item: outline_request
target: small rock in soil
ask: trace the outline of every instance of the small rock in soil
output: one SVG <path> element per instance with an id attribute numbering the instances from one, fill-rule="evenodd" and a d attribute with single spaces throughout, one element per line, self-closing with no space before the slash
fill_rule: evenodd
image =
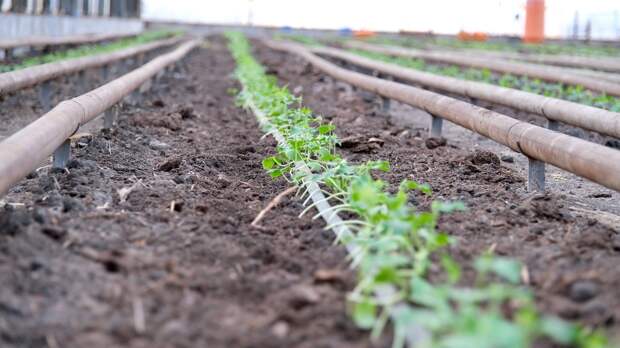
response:
<path id="1" fill-rule="evenodd" d="M 510 163 L 514 163 L 514 157 L 510 155 L 506 154 L 502 154 L 500 158 L 501 161 L 503 162 Z"/>
<path id="2" fill-rule="evenodd" d="M 588 197 L 595 198 L 610 198 L 612 197 L 611 193 L 603 192 L 597 192 L 599 193 L 594 193 L 589 195 Z"/>
<path id="3" fill-rule="evenodd" d="M 373 137 L 372 137 L 368 139 L 368 143 L 375 143 L 380 145 L 380 146 L 384 144 L 384 140 L 379 138 Z"/>
<path id="4" fill-rule="evenodd" d="M 474 154 L 467 156 L 466 159 L 475 165 L 479 165 L 490 164 L 494 166 L 499 166 L 500 160 L 497 155 L 491 152 L 487 151 L 483 151 L 477 150 Z"/>
<path id="5" fill-rule="evenodd" d="M 194 209 L 199 212 L 204 214 L 207 213 L 209 209 L 208 206 L 204 205 L 196 205 Z"/>
<path id="6" fill-rule="evenodd" d="M 92 203 L 97 206 L 103 206 L 107 203 L 111 203 L 112 201 L 112 196 L 109 194 L 105 192 L 101 191 L 95 191 L 91 193 L 92 197 Z"/>
<path id="7" fill-rule="evenodd" d="M 569 296 L 573 301 L 578 302 L 585 302 L 593 298 L 598 294 L 599 290 L 599 286 L 595 282 L 588 280 L 580 280 L 573 283 L 570 287 L 569 292 Z"/>
<path id="8" fill-rule="evenodd" d="M 342 272 L 340 270 L 334 269 L 318 269 L 314 274 L 314 278 L 316 282 L 342 282 L 344 277 Z"/>
<path id="9" fill-rule="evenodd" d="M 71 169 L 80 168 L 86 168 L 93 169 L 97 168 L 97 165 L 95 161 L 89 160 L 82 160 L 75 158 L 71 158 L 67 164 L 67 168 Z"/>
<path id="10" fill-rule="evenodd" d="M 162 151 L 170 148 L 171 147 L 169 144 L 159 141 L 155 139 L 153 139 L 148 143 L 149 147 L 153 149 L 158 151 Z"/>
<path id="11" fill-rule="evenodd" d="M 178 175 L 174 177 L 173 180 L 176 184 L 182 184 L 188 181 L 189 177 L 188 175 Z"/>
<path id="12" fill-rule="evenodd" d="M 47 226 L 42 228 L 41 232 L 48 237 L 52 239 L 57 241 L 62 239 L 67 235 L 67 231 L 62 228 L 55 226 Z"/>
<path id="13" fill-rule="evenodd" d="M 316 304 L 320 300 L 320 296 L 313 287 L 306 285 L 300 285 L 292 287 L 290 294 L 286 297 L 288 297 L 288 302 L 290 306 L 296 309 L 300 309 L 309 305 Z"/>
<path id="14" fill-rule="evenodd" d="M 182 119 L 191 119 L 196 117 L 196 115 L 193 108 L 191 106 L 188 106 L 181 108 L 178 112 L 181 116 Z"/>
<path id="15" fill-rule="evenodd" d="M 425 139 L 425 144 L 428 149 L 433 149 L 447 145 L 447 141 L 445 138 L 441 138 L 432 137 Z"/>
<path id="16" fill-rule="evenodd" d="M 154 100 L 152 104 L 155 108 L 156 107 L 160 108 L 165 106 L 165 103 L 160 99 L 156 99 L 158 100 Z"/>
<path id="17" fill-rule="evenodd" d="M 520 208 L 525 208 L 525 213 L 532 212 L 534 216 L 541 218 L 546 218 L 561 221 L 569 221 L 572 217 L 570 211 L 561 203 L 557 199 L 557 197 L 547 193 L 548 194 L 537 194 L 527 199 L 521 203 Z"/>
<path id="18" fill-rule="evenodd" d="M 0 212 L 0 226 L 2 226 L 1 233 L 6 234 L 10 236 L 14 236 L 21 232 L 27 226 L 31 223 L 31 216 L 25 211 L 20 210 L 16 211 L 11 211 L 11 209 L 6 209 L 1 211 Z"/>
<path id="19" fill-rule="evenodd" d="M 534 225 L 529 228 L 529 231 L 531 234 L 542 235 L 546 229 L 545 226 L 538 225 Z"/>
<path id="20" fill-rule="evenodd" d="M 235 152 L 240 153 L 238 154 L 250 153 L 254 153 L 256 152 L 256 148 L 253 146 L 242 146 L 235 148 Z"/>
<path id="21" fill-rule="evenodd" d="M 363 142 L 364 142 L 364 140 L 363 136 L 359 135 L 355 135 L 351 136 L 345 137 L 340 140 L 340 144 L 339 147 L 344 148 L 350 148 L 354 147 Z"/>
<path id="22" fill-rule="evenodd" d="M 157 166 L 157 170 L 161 171 L 165 171 L 168 172 L 179 167 L 182 161 L 181 157 L 172 157 L 165 160 L 165 161 L 161 163 Z"/>
<path id="23" fill-rule="evenodd" d="M 64 198 L 63 199 L 63 212 L 68 213 L 66 212 L 71 212 L 82 211 L 86 210 L 85 206 L 78 200 L 70 197 L 66 197 Z"/>
<path id="24" fill-rule="evenodd" d="M 160 127 L 169 129 L 173 131 L 181 130 L 181 125 L 182 117 L 180 113 L 174 112 L 176 113 L 171 113 L 163 117 L 155 118 L 153 114 L 144 114 L 138 115 L 133 118 L 133 124 L 140 127 L 148 126 L 155 127 Z"/>
<path id="25" fill-rule="evenodd" d="M 273 334 L 273 335 L 281 339 L 286 337 L 288 334 L 289 330 L 289 326 L 286 322 L 282 321 L 277 321 L 273 326 L 271 330 Z"/>

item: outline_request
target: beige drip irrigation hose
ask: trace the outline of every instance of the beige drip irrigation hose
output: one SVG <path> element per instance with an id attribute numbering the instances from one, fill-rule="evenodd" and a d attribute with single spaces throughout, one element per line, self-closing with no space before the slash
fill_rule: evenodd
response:
<path id="1" fill-rule="evenodd" d="M 148 63 L 102 86 L 83 95 L 62 102 L 38 119 L 0 143 L 0 195 L 6 193 L 9 188 L 23 178 L 45 160 L 69 137 L 80 127 L 93 119 L 117 103 L 167 66 L 176 62 L 181 59 L 201 43 L 197 40 L 192 40 L 181 45 L 173 51 L 156 57 Z"/>
<path id="2" fill-rule="evenodd" d="M 10 49 L 19 47 L 34 46 L 47 46 L 70 45 L 74 45 L 94 43 L 111 40 L 115 40 L 125 38 L 136 36 L 140 34 L 140 32 L 134 32 L 130 33 L 100 34 L 86 34 L 54 37 L 46 36 L 32 36 L 20 38 L 0 40 L 0 49 Z"/>
<path id="3" fill-rule="evenodd" d="M 399 78 L 408 82 L 417 84 L 464 96 L 471 97 L 507 106 L 516 109 L 540 115 L 548 119 L 561 122 L 614 137 L 620 138 L 620 113 L 610 111 L 581 104 L 543 96 L 514 89 L 491 85 L 486 83 L 463 80 L 456 78 L 442 76 L 401 67 L 397 65 L 378 61 L 364 57 L 335 48 L 323 47 L 310 48 L 314 53 L 343 60 L 353 64 Z"/>
<path id="4" fill-rule="evenodd" d="M 516 60 L 529 62 L 548 65 L 552 65 L 581 68 L 620 73 L 620 60 L 616 58 L 598 57 L 571 56 L 565 55 L 535 54 L 504 52 L 497 52 L 470 50 L 454 50 L 452 51 L 444 50 L 445 53 L 454 52 L 471 56 L 487 56 L 493 58 Z"/>
<path id="5" fill-rule="evenodd" d="M 317 56 L 301 45 L 265 40 L 266 45 L 274 49 L 298 55 L 328 75 L 374 93 L 423 109 L 433 115 L 443 118 L 502 144 L 531 158 L 545 162 L 620 192 L 620 151 L 589 142 L 511 118 L 505 115 L 470 104 L 456 99 L 403 84 L 377 78 L 343 69 Z"/>
<path id="6" fill-rule="evenodd" d="M 182 38 L 170 38 L 140 45 L 108 53 L 100 54 L 39 65 L 28 68 L 17 70 L 0 74 L 0 95 L 26 88 L 57 77 L 96 67 L 103 66 L 121 60 L 161 48 L 171 46 L 181 42 Z"/>
<path id="7" fill-rule="evenodd" d="M 358 49 L 385 54 L 413 58 L 419 58 L 425 60 L 461 66 L 466 66 L 475 68 L 488 69 L 495 72 L 526 76 L 552 82 L 558 82 L 570 85 L 580 85 L 590 90 L 615 96 L 620 96 L 620 84 L 611 82 L 607 80 L 603 80 L 581 74 L 576 74 L 569 70 L 556 67 L 517 62 L 503 61 L 492 58 L 475 57 L 465 54 L 417 50 L 391 46 L 383 46 L 375 45 L 359 42 L 349 42 L 344 43 L 345 47 Z"/>
<path id="8" fill-rule="evenodd" d="M 612 59 L 606 58 L 575 57 L 565 56 L 543 55 L 534 55 L 522 53 L 492 52 L 473 50 L 445 50 L 437 49 L 445 53 L 462 54 L 474 57 L 487 57 L 493 59 L 501 59 L 511 61 L 520 61 L 554 66 L 553 69 L 560 69 L 568 73 L 585 76 L 589 78 L 600 79 L 616 83 L 620 82 L 620 75 L 616 69 L 609 67 L 620 63 Z M 536 57 L 545 57 L 543 59 Z"/>

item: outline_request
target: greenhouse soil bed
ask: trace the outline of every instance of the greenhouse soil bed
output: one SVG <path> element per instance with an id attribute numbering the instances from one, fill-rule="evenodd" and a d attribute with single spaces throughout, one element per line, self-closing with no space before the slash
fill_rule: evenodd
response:
<path id="1" fill-rule="evenodd" d="M 286 182 L 269 178 L 260 165 L 264 157 L 275 153 L 275 141 L 263 135 L 252 115 L 235 107 L 232 89 L 239 88 L 232 75 L 234 64 L 220 37 L 188 58 L 185 71 L 163 78 L 140 104 L 123 106 L 116 130 L 79 139 L 68 173 L 41 169 L 14 187 L 4 199 L 7 203 L 0 211 L 0 346 L 122 347 L 389 347 L 389 336 L 373 345 L 366 332 L 356 329 L 347 314 L 346 294 L 355 284 L 355 273 L 348 268 L 345 249 L 332 245 L 333 237 L 320 221 L 296 217 L 303 210 L 300 201 L 289 195 L 260 222 L 260 227 L 251 227 L 251 221 L 273 198 L 289 187 Z M 562 195 L 525 195 L 523 178 L 507 167 L 492 153 L 456 148 L 451 142 L 425 138 L 423 129 L 404 128 L 391 123 L 380 110 L 379 98 L 323 76 L 300 60 L 259 46 L 256 52 L 262 62 L 307 105 L 334 122 L 343 141 L 342 154 L 352 162 L 386 159 L 392 163 L 392 172 L 382 177 L 393 186 L 406 177 L 432 185 L 435 199 L 457 199 L 467 203 L 469 211 L 442 217 L 441 228 L 458 238 L 452 252 L 463 264 L 484 250 L 518 258 L 526 264 L 540 310 L 618 332 L 620 274 L 616 266 L 620 260 L 620 238 L 616 229 L 595 220 L 575 217 Z M 423 210 L 431 202 L 422 196 L 411 197 Z M 3 109 L 2 118 L 10 116 L 12 109 Z"/>
<path id="2" fill-rule="evenodd" d="M 138 106 L 124 105 L 116 130 L 80 139 L 67 173 L 43 168 L 15 187 L 4 199 L 8 204 L 0 209 L 0 281 L 4 284 L 0 294 L 0 346 L 122 347 L 369 347 L 368 333 L 357 329 L 347 316 L 345 294 L 354 284 L 354 273 L 348 269 L 345 250 L 333 245 L 333 235 L 319 222 L 297 217 L 303 206 L 291 196 L 264 217 L 257 228 L 249 224 L 274 196 L 287 189 L 287 182 L 272 180 L 261 168 L 261 159 L 274 153 L 275 141 L 262 136 L 253 115 L 237 108 L 229 90 L 238 87 L 232 76 L 234 64 L 221 39 L 188 57 L 186 71 L 165 77 Z"/>
<path id="3" fill-rule="evenodd" d="M 620 232 L 619 225 L 575 214 L 570 200 L 561 193 L 525 193 L 525 179 L 500 160 L 500 154 L 473 148 L 458 148 L 448 139 L 427 139 L 425 129 L 397 126 L 381 109 L 381 98 L 328 77 L 297 57 L 271 50 L 257 43 L 256 53 L 269 72 L 276 75 L 281 83 L 302 97 L 304 104 L 335 124 L 339 137 L 344 140 L 340 150 L 344 157 L 354 162 L 370 160 L 389 160 L 392 167 L 391 172 L 380 176 L 395 190 L 402 179 L 411 179 L 430 184 L 434 192 L 434 199 L 463 201 L 469 208 L 467 212 L 447 215 L 441 219 L 440 228 L 455 237 L 459 243 L 451 249 L 453 255 L 464 264 L 470 264 L 474 256 L 492 249 L 496 254 L 518 258 L 527 266 L 527 274 L 522 275 L 531 285 L 535 293 L 538 307 L 545 313 L 555 314 L 567 319 L 608 329 L 612 336 L 619 334 L 620 302 L 616 292 L 620 285 L 620 272 L 616 266 L 620 260 Z M 431 201 L 418 195 L 414 200 L 423 210 Z M 467 273 L 463 283 L 472 283 L 471 273 Z M 411 111 L 403 117 L 421 117 Z"/>

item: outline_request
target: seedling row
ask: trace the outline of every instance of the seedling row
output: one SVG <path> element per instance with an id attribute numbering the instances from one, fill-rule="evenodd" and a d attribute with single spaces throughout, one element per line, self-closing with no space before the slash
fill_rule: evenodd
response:
<path id="1" fill-rule="evenodd" d="M 604 336 L 570 324 L 557 318 L 544 316 L 535 309 L 532 296 L 528 289 L 520 285 L 522 268 L 515 260 L 484 253 L 471 265 L 460 265 L 452 259 L 446 248 L 455 242 L 448 234 L 437 230 L 437 222 L 441 215 L 466 208 L 461 203 L 434 200 L 429 211 L 419 211 L 409 203 L 408 196 L 416 192 L 432 196 L 430 186 L 410 180 L 402 181 L 396 194 L 387 193 L 385 182 L 374 178 L 373 171 L 389 171 L 389 163 L 380 160 L 354 165 L 338 154 L 335 147 L 341 142 L 334 133 L 334 126 L 313 115 L 311 110 L 301 106 L 301 100 L 293 96 L 264 73 L 264 68 L 252 58 L 248 42 L 241 34 L 231 33 L 229 37 L 231 51 L 238 64 L 236 75 L 244 88 L 239 95 L 240 104 L 247 107 L 252 105 L 266 115 L 264 130 L 267 134 L 277 133 L 284 140 L 277 146 L 278 154 L 263 160 L 263 166 L 273 178 L 283 178 L 299 188 L 302 200 L 306 198 L 308 183 L 318 184 L 328 195 L 332 215 L 344 212 L 353 214 L 354 218 L 343 222 L 350 232 L 338 240 L 343 244 L 356 246 L 351 257 L 352 263 L 358 270 L 358 284 L 349 295 L 352 316 L 358 326 L 370 330 L 376 340 L 389 322 L 394 330 L 393 347 L 403 347 L 407 343 L 427 347 L 485 346 L 492 347 L 527 347 L 543 336 L 559 343 L 582 347 L 605 346 Z M 475 284 L 459 284 L 462 268 L 477 272 Z M 396 290 L 387 298 L 378 291 L 386 286 Z M 412 330 L 418 333 L 417 337 L 408 337 Z M 300 170 L 299 161 L 310 171 Z"/>

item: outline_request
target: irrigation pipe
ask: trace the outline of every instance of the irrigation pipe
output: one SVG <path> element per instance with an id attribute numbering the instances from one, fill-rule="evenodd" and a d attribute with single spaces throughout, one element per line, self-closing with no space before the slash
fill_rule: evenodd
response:
<path id="1" fill-rule="evenodd" d="M 44 36 L 33 36 L 4 40 L 0 40 L 0 49 L 11 49 L 19 47 L 34 46 L 47 46 L 70 45 L 74 45 L 94 43 L 111 40 L 115 40 L 125 38 L 136 36 L 140 34 L 140 32 L 129 32 L 131 33 L 101 34 L 86 34 L 54 37 Z"/>
<path id="2" fill-rule="evenodd" d="M 352 241 L 353 233 L 339 216 L 333 209 L 324 195 L 316 182 L 309 180 L 304 180 L 304 185 L 312 201 L 320 216 L 324 221 L 333 231 L 336 236 L 337 240 L 343 241 L 347 252 L 354 261 L 361 252 L 361 247 Z M 410 347 L 415 347 L 418 342 L 422 342 L 430 338 L 431 334 L 427 330 L 420 326 L 415 324 L 411 324 L 405 331 L 405 337 Z M 386 285 L 377 289 L 375 295 L 388 304 L 397 292 L 395 288 L 391 285 Z M 259 122 L 260 125 L 264 127 L 269 124 L 268 119 L 265 114 L 250 101 L 249 106 Z M 303 172 L 307 176 L 312 176 L 311 171 L 303 161 L 299 161 L 295 163 L 296 170 Z M 390 317 L 397 317 L 405 305 L 397 303 L 392 305 L 390 312 Z M 270 132 L 280 145 L 287 144 L 285 139 L 275 128 Z"/>
<path id="3" fill-rule="evenodd" d="M 100 54 L 50 63 L 38 65 L 28 68 L 13 71 L 0 74 L 0 95 L 26 88 L 57 77 L 96 67 L 102 66 L 164 47 L 168 47 L 181 42 L 182 38 L 171 38 L 153 42 L 108 53 Z"/>
<path id="4" fill-rule="evenodd" d="M 314 53 L 343 60 L 353 64 L 399 78 L 408 82 L 430 87 L 459 95 L 480 99 L 543 116 L 550 120 L 558 121 L 613 137 L 620 138 L 620 113 L 610 111 L 581 104 L 543 96 L 514 89 L 490 85 L 486 83 L 462 80 L 457 78 L 446 77 L 401 67 L 397 65 L 378 61 L 347 52 L 339 49 L 327 47 L 317 47 L 311 49 Z"/>
<path id="5" fill-rule="evenodd" d="M 485 58 L 472 57 L 466 54 L 426 51 L 402 48 L 391 46 L 381 46 L 358 42 L 345 42 L 345 47 L 365 50 L 384 54 L 414 58 L 419 58 L 425 60 L 457 65 L 491 70 L 496 72 L 526 76 L 541 79 L 547 81 L 558 82 L 571 85 L 581 85 L 586 88 L 595 91 L 615 96 L 620 96 L 620 84 L 602 80 L 580 74 L 576 76 L 574 73 L 561 68 L 525 63 L 501 61 Z"/>
<path id="6" fill-rule="evenodd" d="M 171 52 L 158 56 L 146 64 L 100 87 L 80 96 L 62 102 L 38 119 L 0 143 L 0 195 L 6 193 L 8 189 L 37 167 L 40 163 L 44 161 L 80 127 L 90 121 L 121 100 L 167 66 L 181 59 L 201 42 L 197 40 L 193 40 L 183 44 Z"/>
<path id="7" fill-rule="evenodd" d="M 590 70 L 578 69 L 579 68 L 564 67 L 562 69 L 568 72 L 579 75 L 585 76 L 590 78 L 599 79 L 615 83 L 620 83 L 620 74 L 601 71 Z"/>
<path id="8" fill-rule="evenodd" d="M 620 72 L 620 61 L 617 59 L 601 57 L 592 57 L 542 54 L 535 54 L 504 52 L 482 52 L 474 50 L 455 50 L 451 51 L 445 51 L 446 53 L 451 52 L 462 53 L 471 56 L 487 56 L 493 58 L 507 59 L 525 61 L 535 63 L 568 67 L 574 67 L 612 72 Z"/>
<path id="9" fill-rule="evenodd" d="M 320 70 L 333 77 L 374 93 L 423 109 L 433 115 L 443 118 L 504 145 L 533 159 L 548 163 L 620 192 L 620 151 L 586 141 L 511 118 L 505 115 L 449 97 L 400 83 L 389 81 L 350 71 L 317 56 L 301 45 L 264 40 L 265 44 L 273 49 L 292 53 L 301 57 Z"/>
<path id="10" fill-rule="evenodd" d="M 561 64 L 550 59 L 549 61 L 543 61 L 535 59 L 528 59 L 530 55 L 526 54 L 501 53 L 493 52 L 482 52 L 471 50 L 445 50 L 442 52 L 449 53 L 464 54 L 475 57 L 485 57 L 499 59 L 518 61 L 522 61 L 547 65 L 555 65 L 554 69 L 565 71 L 563 72 L 584 76 L 589 78 L 606 80 L 607 81 L 616 83 L 620 82 L 620 74 L 607 71 L 603 71 L 606 69 L 597 69 L 596 67 L 584 64 Z M 594 64 L 594 60 L 603 60 L 603 58 L 574 57 L 574 59 L 587 59 L 592 60 L 592 64 Z M 605 66 L 609 63 L 604 63 L 611 60 L 608 59 L 604 59 L 600 66 Z M 567 59 L 572 58 L 569 56 L 561 56 Z M 551 58 L 555 56 L 545 55 L 545 57 Z"/>

